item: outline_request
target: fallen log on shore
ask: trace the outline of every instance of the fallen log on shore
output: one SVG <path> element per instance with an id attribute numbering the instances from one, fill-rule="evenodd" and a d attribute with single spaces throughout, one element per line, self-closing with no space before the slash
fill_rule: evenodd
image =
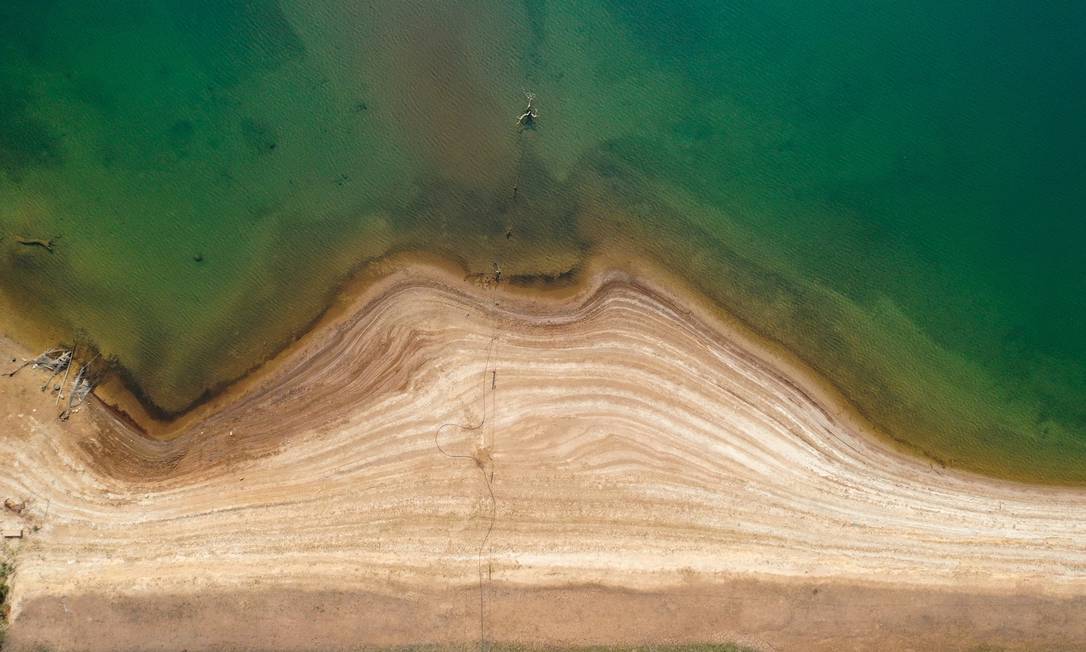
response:
<path id="1" fill-rule="evenodd" d="M 36 369 L 46 369 L 51 371 L 55 374 L 65 370 L 71 359 L 72 351 L 64 348 L 54 348 L 44 352 L 35 358 L 27 360 L 20 366 L 4 375 L 11 377 L 15 375 L 25 367 L 30 366 Z"/>

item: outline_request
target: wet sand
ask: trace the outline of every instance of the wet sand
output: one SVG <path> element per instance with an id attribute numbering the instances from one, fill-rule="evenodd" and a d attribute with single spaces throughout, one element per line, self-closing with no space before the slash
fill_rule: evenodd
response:
<path id="1" fill-rule="evenodd" d="M 848 406 L 804 370 L 725 322 L 661 274 L 592 269 L 584 284 L 561 293 L 509 292 L 432 265 L 398 266 L 329 314 L 319 327 L 263 370 L 189 418 L 168 440 L 148 439 L 99 404 L 61 425 L 34 372 L 0 381 L 0 494 L 31 500 L 23 524 L 40 528 L 15 544 L 10 643 L 14 650 L 45 644 L 60 649 L 333 649 L 364 645 L 463 644 L 483 639 L 556 645 L 734 640 L 764 649 L 969 649 L 986 644 L 1018 650 L 1086 648 L 1086 491 L 1028 486 L 951 471 L 900 451 L 871 434 Z M 2 360 L 27 353 L 3 340 Z"/>

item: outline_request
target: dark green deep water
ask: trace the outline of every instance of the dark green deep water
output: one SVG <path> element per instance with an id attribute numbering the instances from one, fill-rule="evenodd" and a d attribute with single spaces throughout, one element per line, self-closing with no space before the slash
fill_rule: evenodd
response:
<path id="1" fill-rule="evenodd" d="M 479 4 L 316 2 L 107 2 L 10 0 L 0 4 L 0 237 L 0 325 L 23 340 L 83 336 L 119 357 L 149 402 L 165 413 L 181 411 L 206 391 L 243 373 L 306 327 L 353 268 L 394 249 L 432 249 L 484 272 L 499 262 L 506 273 L 560 273 L 596 247 L 634 245 L 683 275 L 751 326 L 791 348 L 829 378 L 886 432 L 951 464 L 1009 477 L 1056 482 L 1086 482 L 1086 61 L 1086 2 L 973 2 L 541 2 Z M 522 88 L 536 91 L 541 118 L 536 131 L 519 134 L 512 122 L 523 102 Z M 60 237 L 55 254 L 17 244 L 14 236 Z"/>

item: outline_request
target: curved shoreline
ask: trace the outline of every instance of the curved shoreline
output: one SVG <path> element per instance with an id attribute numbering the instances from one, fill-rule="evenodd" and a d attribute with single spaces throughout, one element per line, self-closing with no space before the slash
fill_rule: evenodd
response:
<path id="1" fill-rule="evenodd" d="M 416 595 L 426 614 L 451 599 L 466 641 L 479 614 L 472 589 L 486 564 L 484 591 L 553 588 L 555 600 L 570 600 L 585 583 L 660 597 L 694 585 L 711 592 L 736 578 L 786 583 L 786 603 L 796 606 L 812 583 L 1016 597 L 1066 624 L 1082 613 L 1086 582 L 1086 494 L 1077 489 L 1017 484 L 937 467 L 871 436 L 860 418 L 795 366 L 713 315 L 711 307 L 668 286 L 667 277 L 618 271 L 600 262 L 584 284 L 552 294 L 497 291 L 473 284 L 451 269 L 404 264 L 336 308 L 311 334 L 167 441 L 148 439 L 105 410 L 88 410 L 63 427 L 54 421 L 32 377 L 13 378 L 0 440 L 0 493 L 32 498 L 31 516 L 43 528 L 28 537 L 13 591 L 16 635 L 25 612 L 29 642 L 39 605 L 80 595 L 107 595 L 116 600 L 222 593 L 255 597 L 269 592 L 311 590 Z M 1067 624 L 1059 630 L 1067 641 L 1084 640 L 1082 631 Z M 467 459 L 443 459 L 435 445 L 440 435 L 442 447 Z M 657 622 L 654 636 L 680 635 Z M 493 504 L 478 471 L 492 478 Z M 977 613 L 991 603 L 977 597 Z M 441 431 L 443 422 L 466 427 Z"/>
<path id="2" fill-rule="evenodd" d="M 577 265 L 557 275 L 507 276 L 497 283 L 492 274 L 470 272 L 468 264 L 443 254 L 413 249 L 393 250 L 380 257 L 359 263 L 329 294 L 330 303 L 279 346 L 276 353 L 254 365 L 236 379 L 219 381 L 183 412 L 166 418 L 144 397 L 123 367 L 95 391 L 101 399 L 114 408 L 119 416 L 153 439 L 167 440 L 177 436 L 190 425 L 228 406 L 296 350 L 364 305 L 374 294 L 374 289 L 388 283 L 389 277 L 416 272 L 439 276 L 450 286 L 466 283 L 497 291 L 502 300 L 525 306 L 537 304 L 559 310 L 584 300 L 599 284 L 601 278 L 611 273 L 628 274 L 662 296 L 668 296 L 706 321 L 726 329 L 731 337 L 737 337 L 750 349 L 801 382 L 823 404 L 832 407 L 836 416 L 898 449 L 929 460 L 943 468 L 953 468 L 976 475 L 1045 486 L 1086 487 L 1086 481 L 1062 477 L 1037 477 L 1036 469 L 1019 472 L 1014 465 L 999 463 L 996 467 L 984 459 L 947 459 L 937 445 L 935 451 L 874 423 L 859 404 L 851 400 L 838 385 L 809 362 L 799 352 L 773 339 L 722 305 L 680 273 L 670 271 L 642 249 L 613 246 L 583 252 Z"/>
<path id="3" fill-rule="evenodd" d="M 583 304 L 613 275 L 635 278 L 638 284 L 675 303 L 675 308 L 726 331 L 727 335 L 798 382 L 822 404 L 831 407 L 835 416 L 891 445 L 928 459 L 930 454 L 877 428 L 836 386 L 789 349 L 765 337 L 690 286 L 683 279 L 638 254 L 614 248 L 588 256 L 579 267 L 556 280 L 551 277 L 518 277 L 495 283 L 492 275 L 472 274 L 462 264 L 443 256 L 413 250 L 393 253 L 363 265 L 341 285 L 330 305 L 277 353 L 234 381 L 228 381 L 191 409 L 165 422 L 145 410 L 142 402 L 127 386 L 115 384 L 97 390 L 102 400 L 151 439 L 172 440 L 193 423 L 222 410 L 246 394 L 299 349 L 306 348 L 323 333 L 338 326 L 374 301 L 385 288 L 406 278 L 422 278 L 455 287 L 480 289 L 493 292 L 499 300 L 516 309 L 531 311 L 562 311 Z"/>
<path id="4" fill-rule="evenodd" d="M 507 305 L 529 310 L 565 310 L 583 303 L 612 275 L 635 277 L 638 283 L 675 303 L 678 310 L 690 314 L 735 338 L 747 349 L 801 384 L 805 391 L 833 412 L 834 417 L 894 448 L 948 469 L 948 464 L 938 456 L 875 425 L 836 385 L 791 349 L 768 338 L 693 287 L 688 282 L 640 253 L 613 247 L 586 256 L 578 268 L 558 277 L 519 277 L 495 283 L 492 275 L 470 273 L 465 265 L 442 255 L 413 250 L 395 252 L 363 264 L 338 287 L 330 304 L 277 353 L 236 380 L 225 382 L 192 408 L 165 422 L 146 410 L 143 402 L 125 383 L 115 380 L 95 392 L 125 420 L 153 439 L 170 441 L 195 423 L 227 407 L 250 391 L 300 348 L 305 348 L 375 299 L 385 287 L 401 278 L 421 277 L 439 280 L 448 286 L 481 289 L 493 292 Z M 1081 483 L 999 476 L 950 465 L 958 472 L 1040 486 L 1067 487 L 1086 486 Z"/>

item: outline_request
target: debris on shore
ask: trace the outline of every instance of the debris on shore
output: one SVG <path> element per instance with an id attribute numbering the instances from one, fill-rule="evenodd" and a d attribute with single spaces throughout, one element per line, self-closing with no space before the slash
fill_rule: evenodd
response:
<path id="1" fill-rule="evenodd" d="M 98 356 L 96 355 L 90 362 L 80 367 L 68 395 L 67 407 L 58 415 L 59 420 L 66 421 L 86 400 L 101 379 L 91 371 L 93 365 Z"/>
<path id="2" fill-rule="evenodd" d="M 87 399 L 102 379 L 104 371 L 108 369 L 108 361 L 104 365 L 96 365 L 101 356 L 98 352 L 88 361 L 81 364 L 76 360 L 77 349 L 60 346 L 48 350 L 31 359 L 26 360 L 19 366 L 3 375 L 11 378 L 27 367 L 47 371 L 51 374 L 41 387 L 42 391 L 50 390 L 56 393 L 56 401 L 58 408 L 63 399 L 68 398 L 65 407 L 57 416 L 62 420 L 67 420 Z M 79 366 L 69 390 L 65 392 L 73 366 Z M 55 378 L 60 374 L 64 374 L 60 383 L 52 385 Z"/>
<path id="3" fill-rule="evenodd" d="M 54 376 L 58 373 L 65 371 L 70 362 L 73 351 L 62 347 L 57 347 L 46 351 L 32 359 L 24 361 L 24 363 L 15 369 L 4 374 L 9 377 L 13 377 L 20 371 L 28 366 L 34 369 L 43 369 L 51 371 Z"/>

